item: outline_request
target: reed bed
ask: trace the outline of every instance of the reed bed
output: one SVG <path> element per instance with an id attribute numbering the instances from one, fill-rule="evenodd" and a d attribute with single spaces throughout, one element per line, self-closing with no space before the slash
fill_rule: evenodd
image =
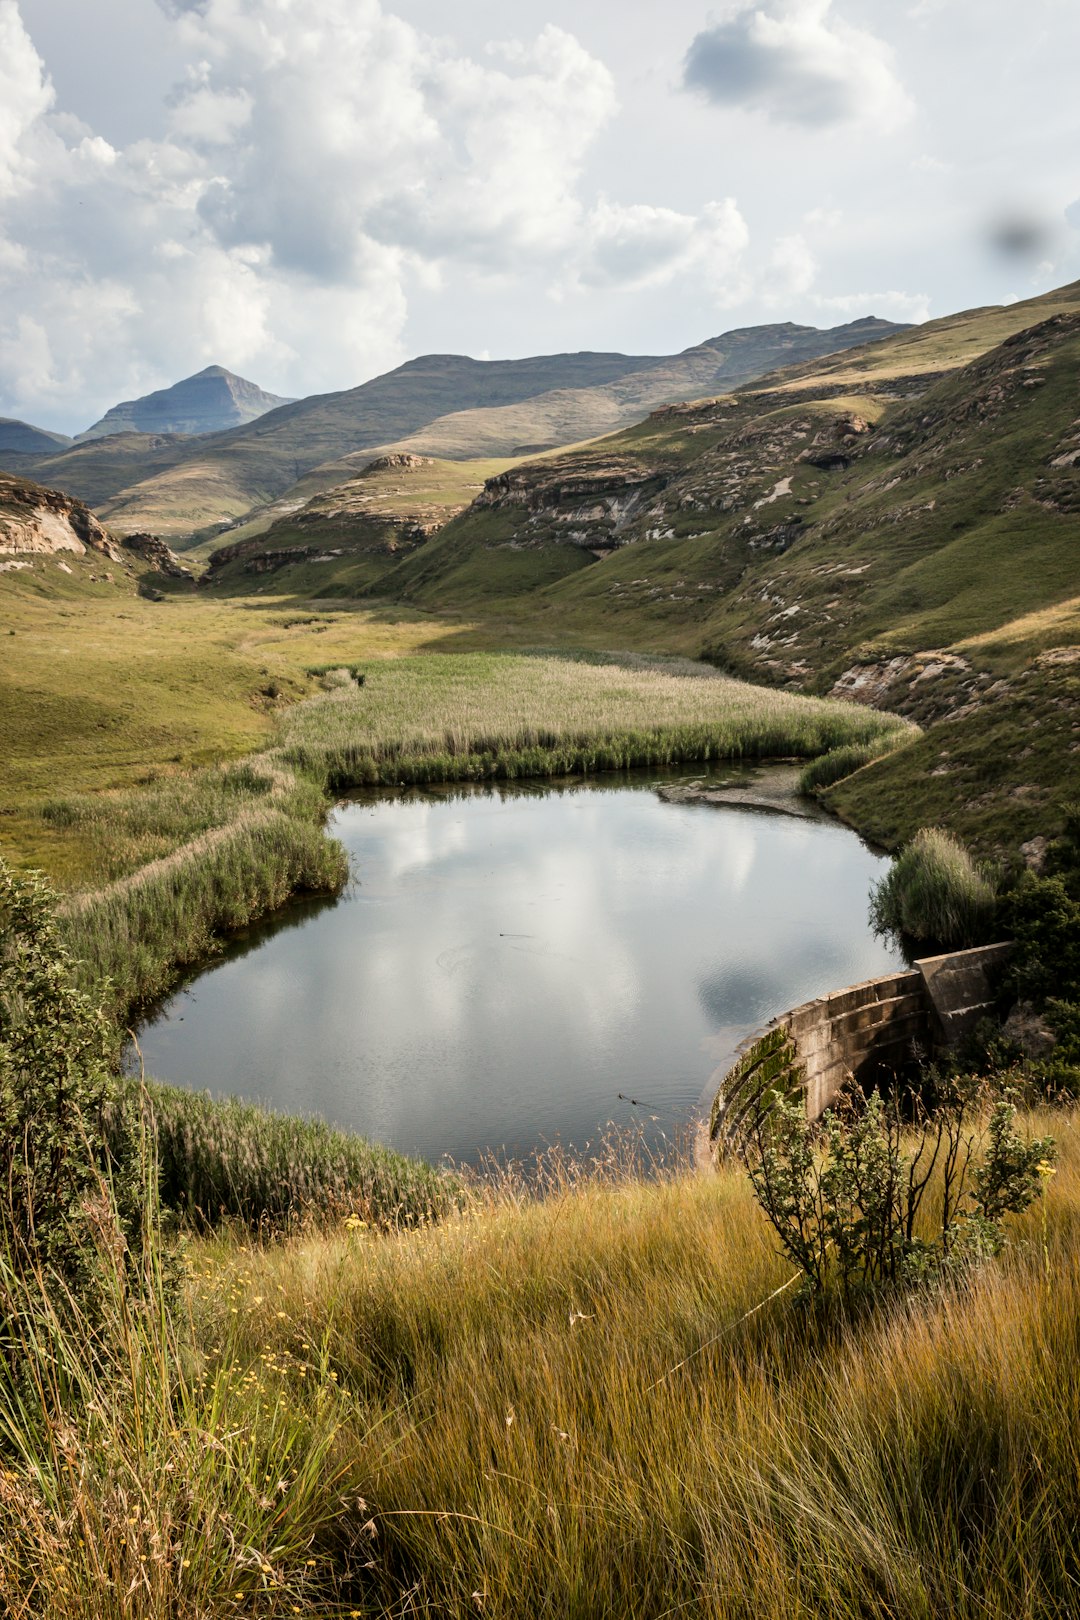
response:
<path id="1" fill-rule="evenodd" d="M 572 774 L 691 761 L 816 755 L 837 746 L 908 733 L 907 723 L 858 706 L 765 689 L 677 661 L 635 659 L 618 661 L 507 654 L 467 654 L 404 658 L 368 666 L 362 687 L 352 684 L 297 705 L 281 720 L 279 758 L 322 778 L 332 790 L 365 784 Z"/>
<path id="2" fill-rule="evenodd" d="M 287 1115 L 236 1100 L 216 1101 L 208 1095 L 152 1083 L 143 1088 L 146 1121 L 157 1152 L 162 1202 L 182 1215 L 189 1226 L 208 1228 L 227 1220 L 267 1232 L 347 1219 L 374 1229 L 396 1229 L 440 1218 L 453 1206 L 461 1188 L 454 1177 L 320 1121 Z"/>
<path id="3" fill-rule="evenodd" d="M 905 732 L 885 732 L 865 742 L 846 744 L 834 748 L 810 760 L 800 771 L 798 782 L 800 791 L 807 794 L 818 792 L 846 778 L 862 767 L 914 739 L 917 734 L 913 729 Z"/>
<path id="4" fill-rule="evenodd" d="M 91 886 L 112 883 L 217 829 L 228 827 L 270 806 L 297 819 L 319 822 L 326 808 L 319 784 L 282 770 L 264 756 L 254 756 L 239 763 L 176 774 L 161 774 L 137 788 L 111 792 L 69 794 L 49 800 L 41 807 L 40 816 L 53 827 L 73 830 L 90 851 L 84 864 Z"/>
<path id="5" fill-rule="evenodd" d="M 78 963 L 80 981 L 102 998 L 107 1011 L 120 1023 L 169 988 L 179 968 L 207 959 L 219 948 L 222 935 L 245 926 L 301 892 L 335 892 L 347 879 L 347 861 L 341 846 L 325 837 L 320 826 L 273 808 L 243 814 L 232 824 L 215 830 L 103 890 L 76 898 L 65 906 L 60 921 L 65 944 Z"/>

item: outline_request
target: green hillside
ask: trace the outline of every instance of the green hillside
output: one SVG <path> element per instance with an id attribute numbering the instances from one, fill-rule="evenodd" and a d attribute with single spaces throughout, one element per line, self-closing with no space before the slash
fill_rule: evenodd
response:
<path id="1" fill-rule="evenodd" d="M 209 542 L 196 550 L 208 559 L 206 585 L 238 592 L 325 598 L 354 597 L 383 578 L 401 558 L 423 545 L 483 490 L 485 482 L 515 464 L 509 460 L 447 461 L 399 453 L 379 457 L 346 477 L 344 464 L 338 463 L 338 482 L 317 492 L 293 510 L 284 498 L 269 510 L 270 522 L 254 521 L 223 545 Z M 318 485 L 313 474 L 307 486 Z"/>
<path id="2" fill-rule="evenodd" d="M 84 447 L 80 456 L 50 457 L 34 474 L 97 505 L 101 518 L 116 532 L 150 530 L 176 542 L 229 525 L 282 496 L 309 472 L 347 454 L 404 450 L 450 458 L 509 457 L 588 438 L 636 419 L 655 404 L 736 386 L 777 366 L 866 341 L 866 335 L 901 330 L 884 321 L 864 320 L 826 331 L 784 323 L 732 332 L 670 357 L 585 353 L 483 362 L 456 355 L 425 355 L 352 390 L 308 398 L 268 412 L 255 422 L 185 445 L 177 454 L 161 457 L 159 445 L 146 446 L 154 454 L 123 469 L 111 454 L 95 455 L 96 443 Z"/>
<path id="3" fill-rule="evenodd" d="M 522 637 L 703 654 L 747 677 L 819 692 L 836 691 L 962 728 L 952 747 L 962 752 L 993 704 L 1004 758 L 980 789 L 964 777 L 960 819 L 969 835 L 988 844 L 1020 841 L 1057 822 L 1065 793 L 1080 791 L 1080 773 L 1072 740 L 1063 753 L 1060 718 L 1075 697 L 1072 662 L 1059 650 L 1080 641 L 1080 454 L 1075 383 L 1080 357 L 1080 285 L 1020 305 L 968 312 L 839 356 L 769 376 L 751 392 L 663 409 L 629 430 L 541 463 L 527 463 L 489 483 L 476 504 L 383 578 L 378 592 L 430 608 L 496 616 Z M 857 783 L 832 790 L 835 805 L 891 843 L 943 812 L 952 764 L 912 756 L 865 768 Z M 1019 760 L 1003 740 L 1037 721 L 1040 739 Z M 1012 794 L 1016 838 L 1006 834 L 1005 795 Z M 942 743 L 936 732 L 919 747 L 926 758 Z"/>
<path id="4" fill-rule="evenodd" d="M 30 460 L 21 457 L 16 470 L 25 467 L 39 483 L 58 488 L 99 508 L 104 507 L 119 491 L 136 482 L 175 466 L 189 451 L 191 439 L 183 435 L 133 432 L 119 432 L 108 437 L 73 444 L 65 450 L 58 449 Z"/>

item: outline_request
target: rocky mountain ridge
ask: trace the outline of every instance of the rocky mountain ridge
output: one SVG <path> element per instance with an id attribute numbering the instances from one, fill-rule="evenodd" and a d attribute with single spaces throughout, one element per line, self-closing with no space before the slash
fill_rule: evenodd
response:
<path id="1" fill-rule="evenodd" d="M 168 387 L 112 406 L 101 419 L 76 437 L 79 443 L 108 437 L 118 433 L 174 434 L 192 436 L 218 433 L 253 422 L 270 411 L 292 402 L 283 397 L 266 392 L 255 384 L 218 365 L 213 365 Z"/>
<path id="2" fill-rule="evenodd" d="M 774 368 L 903 330 L 886 322 L 863 320 L 824 331 L 787 323 L 736 330 L 668 357 L 583 353 L 488 361 L 453 355 L 424 355 L 358 388 L 284 404 L 248 423 L 174 449 L 166 460 L 123 466 L 109 450 L 111 439 L 84 443 L 33 464 L 34 475 L 95 502 L 100 516 L 115 532 L 151 531 L 184 542 L 235 523 L 282 496 L 313 471 L 341 457 L 402 451 L 448 459 L 505 458 L 592 437 L 637 420 L 658 403 L 701 396 L 739 385 Z M 115 417 L 109 429 L 143 427 L 164 431 L 164 422 L 143 423 Z"/>

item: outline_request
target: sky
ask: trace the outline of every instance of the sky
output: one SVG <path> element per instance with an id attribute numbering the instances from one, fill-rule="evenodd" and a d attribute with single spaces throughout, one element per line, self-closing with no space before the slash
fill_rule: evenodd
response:
<path id="1" fill-rule="evenodd" d="M 866 314 L 911 321 L 1030 296 L 1080 276 L 1080 3 L 1068 0 L 634 0 L 168 0 L 0 0 L 0 414 L 75 433 L 112 406 L 217 362 L 286 397 L 351 387 L 422 352 L 458 352 L 489 359 L 584 349 L 670 354 L 732 328 L 786 319 L 825 328 Z"/>

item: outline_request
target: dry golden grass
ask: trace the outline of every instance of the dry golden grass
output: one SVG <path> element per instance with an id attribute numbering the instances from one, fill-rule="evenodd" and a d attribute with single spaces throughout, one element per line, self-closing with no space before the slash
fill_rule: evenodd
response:
<path id="1" fill-rule="evenodd" d="M 141 1289 L 107 1284 L 98 1321 L 33 1306 L 0 1261 L 19 1378 L 0 1368 L 0 1591 L 6 1614 L 55 1620 L 216 1620 L 220 1616 L 630 1616 L 702 1615 L 718 1620 L 908 1620 L 1065 1620 L 1075 1614 L 1080 1565 L 1080 1131 L 1074 1116 L 1039 1113 L 1029 1128 L 1058 1135 L 1062 1156 L 1045 1201 L 1014 1227 L 1006 1254 L 952 1287 L 884 1305 L 847 1324 L 813 1315 L 797 1301 L 743 1176 L 667 1171 L 643 1180 L 628 1155 L 602 1151 L 585 1167 L 556 1163 L 537 1198 L 510 1175 L 439 1224 L 382 1236 L 350 1216 L 334 1232 L 255 1247 L 228 1233 L 190 1246 L 186 1307 L 169 1308 L 169 1279 L 150 1265 Z"/>
<path id="2" fill-rule="evenodd" d="M 814 1319 L 783 1288 L 789 1277 L 740 1174 L 638 1180 L 604 1172 L 552 1189 L 541 1203 L 493 1197 L 440 1226 L 387 1240 L 360 1230 L 265 1250 L 203 1249 L 198 1300 L 205 1335 L 244 1366 L 289 1365 L 282 1384 L 299 1403 L 314 1398 L 308 1378 L 331 1380 L 342 1418 L 335 1453 L 363 1483 L 364 1505 L 339 1521 L 325 1555 L 340 1559 L 355 1534 L 367 1551 L 350 1589 L 364 1614 L 630 1615 L 789 1616 L 1065 1616 L 1075 1612 L 1080 1512 L 1080 1137 L 1075 1120 L 1058 1115 L 1031 1123 L 1060 1137 L 1063 1157 L 1046 1204 L 1016 1226 L 1007 1255 L 952 1291 L 917 1296 L 844 1327 Z"/>

